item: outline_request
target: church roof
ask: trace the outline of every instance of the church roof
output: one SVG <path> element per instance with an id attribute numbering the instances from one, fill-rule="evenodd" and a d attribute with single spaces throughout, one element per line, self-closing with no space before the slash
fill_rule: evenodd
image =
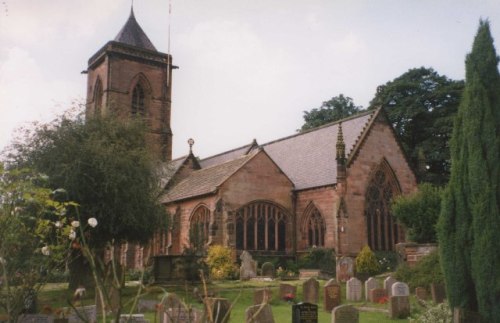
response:
<path id="1" fill-rule="evenodd" d="M 229 161 L 247 154 L 253 149 L 259 147 L 255 139 L 249 144 L 212 156 L 206 158 L 200 161 L 201 168 L 205 168 Z"/>
<path id="2" fill-rule="evenodd" d="M 136 20 L 134 14 L 133 9 L 131 9 L 130 15 L 127 21 L 114 40 L 118 42 L 153 51 L 157 51 L 152 43 L 142 29 Z"/>

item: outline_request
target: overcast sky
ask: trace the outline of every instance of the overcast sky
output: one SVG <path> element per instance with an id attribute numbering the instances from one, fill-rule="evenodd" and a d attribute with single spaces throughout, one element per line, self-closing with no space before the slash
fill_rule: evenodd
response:
<path id="1" fill-rule="evenodd" d="M 172 0 L 171 53 L 179 69 L 174 71 L 172 121 L 174 158 L 188 153 L 187 138 L 195 138 L 195 154 L 205 157 L 250 143 L 254 137 L 260 144 L 292 134 L 303 124 L 303 111 L 318 107 L 325 101 L 341 93 L 351 97 L 357 105 L 367 106 L 377 87 L 413 68 L 422 66 L 429 67 L 453 79 L 464 79 L 464 58 L 469 51 L 481 17 L 489 18 L 493 37 L 500 42 L 500 1 L 496 0 L 393 0 L 365 0 Z M 85 101 L 86 76 L 79 73 L 87 67 L 87 59 L 117 34 L 129 16 L 131 0 L 0 0 L 0 149 L 8 143 L 14 128 L 33 120 L 49 120 L 71 106 L 71 101 Z M 134 9 L 137 20 L 158 50 L 168 52 L 168 0 L 135 0 Z"/>

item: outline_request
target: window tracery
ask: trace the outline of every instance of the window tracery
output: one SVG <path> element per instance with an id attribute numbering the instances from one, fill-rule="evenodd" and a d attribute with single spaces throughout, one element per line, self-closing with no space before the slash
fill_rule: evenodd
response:
<path id="1" fill-rule="evenodd" d="M 144 116 L 145 114 L 145 95 L 144 88 L 140 85 L 142 84 L 138 84 L 133 88 L 132 99 L 131 112 L 133 116 Z"/>
<path id="2" fill-rule="evenodd" d="M 191 217 L 190 224 L 190 242 L 193 247 L 200 247 L 208 242 L 209 235 L 210 215 L 210 211 L 207 207 L 202 205 L 197 208 L 193 213 Z"/>

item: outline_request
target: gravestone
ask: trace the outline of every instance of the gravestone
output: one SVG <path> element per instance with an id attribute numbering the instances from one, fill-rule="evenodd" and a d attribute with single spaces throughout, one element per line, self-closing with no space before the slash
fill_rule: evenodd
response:
<path id="1" fill-rule="evenodd" d="M 97 322 L 97 306 L 95 305 L 88 305 L 90 306 L 85 306 L 77 307 L 75 311 L 73 308 L 68 316 L 68 322 L 71 323 L 89 322 L 90 323 Z"/>
<path id="2" fill-rule="evenodd" d="M 18 317 L 18 323 L 53 323 L 54 319 L 55 318 L 51 315 L 37 314 L 23 314 Z"/>
<path id="3" fill-rule="evenodd" d="M 275 276 L 275 266 L 270 262 L 265 262 L 262 266 L 261 270 L 262 276 L 274 278 Z"/>
<path id="4" fill-rule="evenodd" d="M 162 307 L 165 309 L 169 309 L 184 308 L 185 306 L 180 299 L 175 293 L 168 293 L 168 295 L 162 299 L 161 306 Z"/>
<path id="5" fill-rule="evenodd" d="M 114 314 L 116 311 L 119 306 L 120 298 L 119 291 L 115 288 L 111 286 L 109 286 L 105 289 L 108 291 L 109 295 L 109 304 L 105 296 L 105 301 L 104 301 L 106 308 L 107 312 L 111 310 Z M 96 312 L 101 314 L 102 312 L 102 306 L 101 299 L 99 293 L 96 293 L 95 296 Z"/>
<path id="6" fill-rule="evenodd" d="M 119 323 L 149 323 L 149 320 L 145 319 L 144 314 L 133 314 L 129 315 L 127 314 L 124 314 L 120 315 Z"/>
<path id="7" fill-rule="evenodd" d="M 359 311 L 351 305 L 341 305 L 336 307 L 335 307 L 333 311 L 332 312 L 332 316 L 331 323 L 359 323 Z"/>
<path id="8" fill-rule="evenodd" d="M 314 304 L 301 302 L 292 306 L 292 323 L 318 323 L 318 306 Z"/>
<path id="9" fill-rule="evenodd" d="M 280 294 L 280 299 L 285 300 L 286 300 L 288 295 L 293 295 L 294 299 L 296 296 L 296 286 L 284 283 L 280 283 L 280 290 L 279 288 Z"/>
<path id="10" fill-rule="evenodd" d="M 431 293 L 432 299 L 436 304 L 443 303 L 443 302 L 446 297 L 446 293 L 445 288 L 443 284 L 439 284 L 433 283 L 431 285 Z"/>
<path id="11" fill-rule="evenodd" d="M 375 303 L 379 303 L 381 300 L 382 299 L 387 297 L 387 293 L 385 289 L 381 288 L 374 288 L 376 289 L 371 289 L 369 292 L 369 301 Z"/>
<path id="12" fill-rule="evenodd" d="M 410 305 L 409 296 L 391 296 L 390 298 L 389 311 L 389 317 L 393 319 L 400 319 L 407 318 L 410 314 Z"/>
<path id="13" fill-rule="evenodd" d="M 145 299 L 139 299 L 137 305 L 137 311 L 141 313 L 143 312 L 150 311 L 155 311 L 158 303 L 159 302 L 155 300 Z"/>
<path id="14" fill-rule="evenodd" d="M 334 307 L 339 306 L 341 302 L 341 287 L 339 283 L 334 279 L 331 279 L 325 284 L 324 289 L 324 307 L 325 311 L 330 312 L 332 311 Z"/>
<path id="15" fill-rule="evenodd" d="M 453 308 L 453 323 L 481 323 L 481 317 L 479 313 L 466 310 L 462 308 Z"/>
<path id="16" fill-rule="evenodd" d="M 245 322 L 248 323 L 275 323 L 271 307 L 269 304 L 262 304 L 260 305 L 256 305 L 248 307 L 245 312 Z"/>
<path id="17" fill-rule="evenodd" d="M 205 298 L 205 311 L 204 315 L 206 320 L 210 322 L 217 323 L 225 323 L 229 322 L 230 318 L 230 314 L 231 306 L 230 302 L 224 298 Z M 210 319 L 210 313 L 212 319 Z"/>
<path id="18" fill-rule="evenodd" d="M 168 309 L 159 313 L 159 323 L 176 323 L 181 322 L 198 323 L 202 323 L 202 313 L 200 310 L 192 308 L 188 309 L 189 308 L 181 307 L 183 308 Z"/>
<path id="19" fill-rule="evenodd" d="M 391 295 L 392 289 L 392 285 L 397 282 L 397 280 L 391 276 L 390 276 L 386 278 L 383 283 L 383 286 L 386 291 L 388 297 L 393 296 Z"/>
<path id="20" fill-rule="evenodd" d="M 256 277 L 257 267 L 257 262 L 253 260 L 252 256 L 249 252 L 245 250 L 240 256 L 241 261 L 240 272 L 240 280 L 248 280 Z"/>
<path id="21" fill-rule="evenodd" d="M 347 281 L 346 286 L 346 299 L 349 301 L 361 301 L 362 297 L 362 284 L 360 280 L 354 277 L 353 277 Z"/>
<path id="22" fill-rule="evenodd" d="M 409 288 L 407 284 L 402 282 L 397 282 L 392 285 L 391 294 L 393 296 L 409 296 Z"/>
<path id="23" fill-rule="evenodd" d="M 345 282 L 354 276 L 354 259 L 351 257 L 340 257 L 342 258 L 338 259 L 336 268 L 337 280 L 341 282 Z"/>
<path id="24" fill-rule="evenodd" d="M 310 303 L 317 304 L 319 299 L 319 282 L 314 278 L 309 278 L 309 279 L 305 281 L 302 285 L 303 293 L 303 302 L 306 303 Z"/>
<path id="25" fill-rule="evenodd" d="M 426 301 L 427 299 L 428 301 L 428 294 L 426 289 L 422 287 L 416 287 L 415 290 L 415 295 L 417 299 Z"/>
<path id="26" fill-rule="evenodd" d="M 256 289 L 254 292 L 254 305 L 257 305 L 263 303 L 267 303 L 271 302 L 272 298 L 272 293 L 271 289 L 267 288 L 262 288 L 260 289 Z"/>
<path id="27" fill-rule="evenodd" d="M 365 284 L 365 300 L 368 301 L 369 299 L 369 291 L 372 289 L 376 289 L 380 287 L 380 283 L 379 282 L 376 278 L 370 277 L 369 279 L 365 281 L 364 286 Z"/>

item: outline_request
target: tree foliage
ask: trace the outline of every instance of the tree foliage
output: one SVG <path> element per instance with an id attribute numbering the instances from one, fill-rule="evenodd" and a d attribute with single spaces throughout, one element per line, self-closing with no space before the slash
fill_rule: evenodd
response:
<path id="1" fill-rule="evenodd" d="M 456 113 L 463 87 L 463 81 L 455 81 L 439 74 L 431 68 L 420 67 L 409 70 L 400 76 L 378 87 L 374 98 L 370 103 L 370 110 L 382 106 L 387 113 L 389 119 L 398 135 L 406 154 L 409 158 L 413 168 L 418 171 L 417 176 L 419 180 L 441 185 L 446 184 L 449 176 L 450 166 L 450 156 L 448 142 L 452 132 L 453 118 Z"/>
<path id="2" fill-rule="evenodd" d="M 442 189 L 426 182 L 419 186 L 419 191 L 409 195 L 402 195 L 395 198 L 392 205 L 392 212 L 399 222 L 403 224 L 407 230 L 409 240 L 419 243 L 429 243 L 436 242 L 436 226 L 439 216 L 441 204 Z"/>
<path id="3" fill-rule="evenodd" d="M 458 111 L 454 126 L 451 147 L 452 169 L 449 183 L 444 195 L 438 230 L 441 253 L 449 300 L 452 307 L 462 307 L 466 309 L 480 312 L 486 322 L 498 322 L 500 317 L 500 240 L 497 235 L 500 230 L 500 76 L 497 69 L 498 59 L 490 32 L 488 22 L 481 21 L 471 52 L 466 59 L 466 80 L 464 93 Z"/>
<path id="4" fill-rule="evenodd" d="M 331 99 L 322 103 L 322 105 L 318 108 L 314 108 L 310 111 L 304 111 L 303 117 L 305 122 L 299 131 L 304 131 L 318 127 L 325 124 L 346 118 L 359 112 L 362 110 L 362 106 L 356 106 L 351 98 L 347 97 L 342 94 L 340 94 Z"/>

